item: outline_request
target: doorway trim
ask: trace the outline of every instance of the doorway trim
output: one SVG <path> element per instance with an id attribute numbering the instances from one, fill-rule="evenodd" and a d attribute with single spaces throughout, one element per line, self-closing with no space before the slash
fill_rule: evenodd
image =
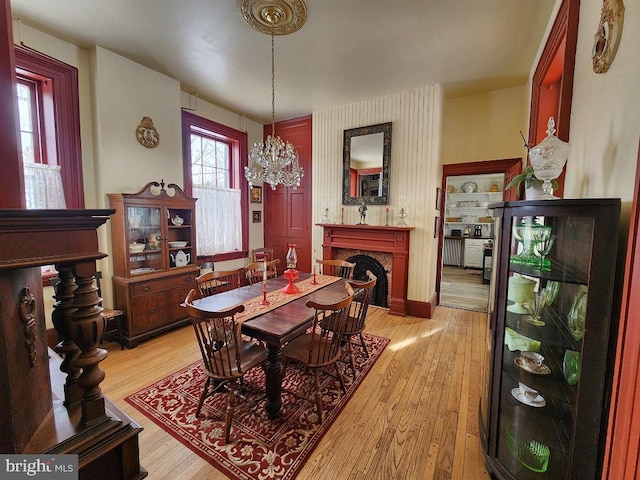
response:
<path id="1" fill-rule="evenodd" d="M 442 186 L 442 191 L 446 193 L 447 178 L 453 176 L 491 174 L 505 174 L 505 185 L 516 175 L 522 172 L 522 158 L 508 158 L 502 159 L 443 165 Z M 440 225 L 438 240 L 438 249 L 436 279 L 436 305 L 440 305 L 442 267 L 442 255 L 444 235 L 444 230 L 443 225 Z M 511 189 L 503 194 L 504 200 L 515 200 L 515 189 Z M 441 202 L 440 211 L 440 221 L 443 222 L 445 217 L 445 208 L 446 202 Z"/>

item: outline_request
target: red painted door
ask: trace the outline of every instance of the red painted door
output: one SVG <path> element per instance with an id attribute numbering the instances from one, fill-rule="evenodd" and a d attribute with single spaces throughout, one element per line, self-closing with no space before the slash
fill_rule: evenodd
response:
<path id="1" fill-rule="evenodd" d="M 298 153 L 300 166 L 305 170 L 300 185 L 297 189 L 279 186 L 273 191 L 268 184 L 263 185 L 264 207 L 264 246 L 274 249 L 274 257 L 281 259 L 280 269 L 286 268 L 285 259 L 288 243 L 295 244 L 298 257 L 297 270 L 311 272 L 311 260 L 312 204 L 311 200 L 312 186 L 312 117 L 308 116 L 277 123 L 274 130 L 282 139 L 290 142 Z M 265 127 L 265 136 L 271 133 L 271 124 Z"/>

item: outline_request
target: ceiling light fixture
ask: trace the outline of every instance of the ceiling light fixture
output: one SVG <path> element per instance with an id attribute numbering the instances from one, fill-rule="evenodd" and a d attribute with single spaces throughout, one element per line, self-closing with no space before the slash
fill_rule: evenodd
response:
<path id="1" fill-rule="evenodd" d="M 237 0 L 237 5 L 245 21 L 254 28 L 271 36 L 271 83 L 272 117 L 271 134 L 264 140 L 256 141 L 249 153 L 249 163 L 245 170 L 245 176 L 250 186 L 268 183 L 274 191 L 279 184 L 297 189 L 304 173 L 299 165 L 297 153 L 289 142 L 285 142 L 275 134 L 275 59 L 274 34 L 285 35 L 296 31 L 306 22 L 306 7 L 303 0 Z"/>

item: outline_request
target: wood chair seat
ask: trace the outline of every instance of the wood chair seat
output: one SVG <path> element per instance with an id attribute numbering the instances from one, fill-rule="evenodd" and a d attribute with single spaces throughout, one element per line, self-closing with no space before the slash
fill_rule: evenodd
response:
<path id="1" fill-rule="evenodd" d="M 346 320 L 344 327 L 340 326 L 337 318 L 333 315 L 324 318 L 321 324 L 322 329 L 336 332 L 343 328 L 342 334 L 343 338 L 342 345 L 347 349 L 350 361 L 353 379 L 355 380 L 356 376 L 356 368 L 352 345 L 356 345 L 363 349 L 365 356 L 369 359 L 369 354 L 362 334 L 365 328 L 368 309 L 373 292 L 378 278 L 368 269 L 366 273 L 369 280 L 365 281 L 357 280 L 348 280 L 349 285 L 354 289 L 357 289 Z M 357 338 L 360 342 L 353 342 Z"/>
<path id="2" fill-rule="evenodd" d="M 311 374 L 311 381 L 315 394 L 315 398 L 311 398 L 304 395 L 298 387 L 294 390 L 283 388 L 287 392 L 299 398 L 315 404 L 319 424 L 323 422 L 323 405 L 321 387 L 318 375 L 320 371 L 324 371 L 337 379 L 343 392 L 346 393 L 346 386 L 338 362 L 341 352 L 340 344 L 343 337 L 343 330 L 353 297 L 353 288 L 346 282 L 347 298 L 333 304 L 323 304 L 307 300 L 306 306 L 315 310 L 312 326 L 303 336 L 297 337 L 285 345 L 281 352 L 284 359 L 283 378 L 285 374 L 287 365 L 290 361 L 300 362 Z M 321 329 L 322 320 L 330 316 L 335 316 L 336 332 Z M 335 369 L 335 374 L 330 373 L 325 369 L 331 366 Z"/>
<path id="3" fill-rule="evenodd" d="M 236 389 L 246 373 L 253 368 L 264 364 L 267 358 L 267 350 L 261 345 L 246 341 L 242 338 L 241 331 L 242 322 L 236 320 L 236 315 L 244 310 L 244 305 L 237 305 L 223 311 L 203 311 L 192 304 L 197 295 L 196 289 L 192 289 L 187 296 L 183 305 L 190 316 L 201 354 L 203 368 L 207 376 L 198 403 L 196 411 L 196 417 L 200 416 L 205 400 L 215 394 L 227 392 L 227 406 L 225 418 L 225 443 L 229 443 L 232 420 L 235 408 Z"/>

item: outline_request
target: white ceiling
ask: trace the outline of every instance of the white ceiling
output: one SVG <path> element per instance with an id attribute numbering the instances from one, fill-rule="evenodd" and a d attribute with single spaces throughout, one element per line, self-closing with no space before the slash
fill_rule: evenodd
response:
<path id="1" fill-rule="evenodd" d="M 290 119 L 334 107 L 436 83 L 444 84 L 446 93 L 457 95 L 508 87 L 525 83 L 556 0 L 306 0 L 308 20 L 298 32 L 275 39 L 276 73 L 276 120 Z M 233 0 L 11 0 L 12 16 L 21 22 L 88 48 L 98 45 L 180 81 L 183 89 L 261 123 L 269 123 L 271 118 L 271 93 L 270 38 L 245 24 Z"/>

